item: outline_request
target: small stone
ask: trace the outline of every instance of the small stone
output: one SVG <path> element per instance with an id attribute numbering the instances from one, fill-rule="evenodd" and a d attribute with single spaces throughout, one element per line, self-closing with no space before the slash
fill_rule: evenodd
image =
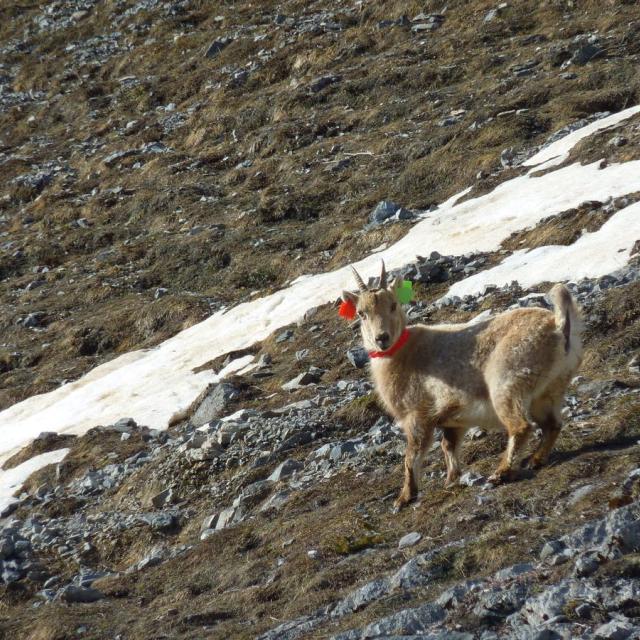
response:
<path id="1" fill-rule="evenodd" d="M 214 40 L 207 48 L 204 54 L 205 58 L 213 58 L 231 43 L 233 39 L 229 37 L 224 37 L 219 39 Z"/>
<path id="2" fill-rule="evenodd" d="M 172 489 L 168 488 L 152 497 L 152 503 L 155 508 L 160 509 L 167 504 L 172 502 L 173 494 Z"/>
<path id="3" fill-rule="evenodd" d="M 486 480 L 484 476 L 471 471 L 468 471 L 462 475 L 459 479 L 459 484 L 471 487 L 485 484 Z"/>
<path id="4" fill-rule="evenodd" d="M 21 325 L 27 328 L 35 328 L 41 326 L 43 320 L 46 314 L 40 311 L 36 311 L 27 315 L 22 321 Z"/>
<path id="5" fill-rule="evenodd" d="M 158 299 L 164 296 L 168 293 L 168 289 L 163 287 L 158 287 L 160 288 L 157 288 L 154 294 L 154 299 Z"/>
<path id="6" fill-rule="evenodd" d="M 290 329 L 287 329 L 279 334 L 276 338 L 275 341 L 277 343 L 282 343 L 282 342 L 290 340 L 293 336 L 294 335 L 294 331 Z"/>
<path id="7" fill-rule="evenodd" d="M 571 63 L 581 66 L 586 64 L 595 58 L 600 56 L 605 53 L 604 49 L 593 44 L 587 44 L 575 51 L 571 58 Z"/>
<path id="8" fill-rule="evenodd" d="M 572 492 L 567 501 L 567 504 L 573 506 L 579 502 L 591 493 L 596 489 L 595 485 L 588 484 L 581 487 Z"/>
<path id="9" fill-rule="evenodd" d="M 310 83 L 309 90 L 313 93 L 317 93 L 328 86 L 336 83 L 341 80 L 341 76 L 337 75 L 326 75 L 315 79 L 315 80 Z"/>
<path id="10" fill-rule="evenodd" d="M 398 546 L 399 549 L 407 548 L 416 544 L 421 540 L 422 536 L 419 532 L 411 532 L 402 537 L 399 541 Z"/>
<path id="11" fill-rule="evenodd" d="M 369 216 L 369 222 L 374 225 L 378 225 L 395 215 L 398 210 L 401 209 L 401 206 L 392 201 L 383 200 L 379 202 Z"/>
<path id="12" fill-rule="evenodd" d="M 354 367 L 359 369 L 364 367 L 369 362 L 369 358 L 368 353 L 363 347 L 353 347 L 346 352 L 346 356 L 349 361 Z"/>
<path id="13" fill-rule="evenodd" d="M 628 139 L 623 136 L 620 135 L 616 135 L 608 141 L 608 144 L 612 146 L 619 147 L 626 145 L 628 143 Z"/>
<path id="14" fill-rule="evenodd" d="M 106 596 L 103 593 L 96 589 L 89 587 L 82 587 L 74 585 L 69 585 L 60 591 L 60 598 L 64 601 L 70 603 L 92 603 L 102 599 Z"/>
<path id="15" fill-rule="evenodd" d="M 322 370 L 311 368 L 307 372 L 300 374 L 280 387 L 284 390 L 294 391 L 304 387 L 310 384 L 318 383 L 322 374 Z"/>

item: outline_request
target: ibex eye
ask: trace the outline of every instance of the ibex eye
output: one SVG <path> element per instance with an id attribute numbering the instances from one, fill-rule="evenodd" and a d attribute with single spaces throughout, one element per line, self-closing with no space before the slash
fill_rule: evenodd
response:
<path id="1" fill-rule="evenodd" d="M 364 318 L 365 317 L 365 313 L 362 311 L 358 311 L 357 314 L 360 318 Z"/>
<path id="2" fill-rule="evenodd" d="M 391 306 L 391 310 L 392 312 L 395 311 L 397 307 L 397 303 L 395 302 L 393 302 Z"/>

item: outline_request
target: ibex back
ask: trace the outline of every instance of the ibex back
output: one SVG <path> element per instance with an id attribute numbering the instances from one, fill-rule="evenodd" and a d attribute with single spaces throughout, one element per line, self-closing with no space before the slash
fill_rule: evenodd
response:
<path id="1" fill-rule="evenodd" d="M 447 484 L 456 481 L 459 475 L 459 449 L 466 430 L 472 426 L 506 430 L 508 437 L 507 448 L 490 481 L 497 483 L 510 479 L 521 462 L 522 450 L 535 426 L 542 430 L 542 438 L 534 453 L 524 462 L 533 469 L 545 463 L 561 429 L 561 410 L 567 387 L 581 362 L 580 314 L 567 288 L 559 283 L 549 292 L 556 313 L 540 308 L 517 309 L 474 323 L 407 327 L 406 318 L 395 292 L 402 282 L 396 279 L 389 287 L 383 262 L 379 288 L 369 289 L 354 269 L 359 293 L 343 292 L 343 299 L 355 305 L 360 321 L 363 341 L 371 356 L 371 370 L 376 390 L 389 413 L 401 424 L 407 439 L 404 484 L 395 505 L 399 509 L 416 497 L 423 459 L 432 442 L 434 429 L 441 428 L 443 432 L 442 447 L 447 468 Z"/>

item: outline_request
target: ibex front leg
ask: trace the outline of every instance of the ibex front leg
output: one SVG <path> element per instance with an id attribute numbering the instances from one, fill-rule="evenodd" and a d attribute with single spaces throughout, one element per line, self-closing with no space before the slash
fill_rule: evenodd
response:
<path id="1" fill-rule="evenodd" d="M 403 487 L 394 505 L 394 511 L 398 511 L 416 498 L 418 493 L 419 483 L 424 457 L 432 442 L 434 427 L 423 420 L 419 414 L 410 414 L 400 422 L 407 439 L 404 464 L 405 474 Z"/>

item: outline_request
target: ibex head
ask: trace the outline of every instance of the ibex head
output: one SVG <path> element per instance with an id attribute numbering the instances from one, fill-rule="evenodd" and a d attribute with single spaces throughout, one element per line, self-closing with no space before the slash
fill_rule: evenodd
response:
<path id="1" fill-rule="evenodd" d="M 342 300 L 349 301 L 355 306 L 357 314 L 360 319 L 360 326 L 365 348 L 370 351 L 386 350 L 398 340 L 406 325 L 406 318 L 397 297 L 397 288 L 401 286 L 402 278 L 397 278 L 388 286 L 387 277 L 384 261 L 382 263 L 379 288 L 369 289 L 355 269 L 352 268 L 359 290 L 358 294 L 346 291 L 342 292 Z"/>

